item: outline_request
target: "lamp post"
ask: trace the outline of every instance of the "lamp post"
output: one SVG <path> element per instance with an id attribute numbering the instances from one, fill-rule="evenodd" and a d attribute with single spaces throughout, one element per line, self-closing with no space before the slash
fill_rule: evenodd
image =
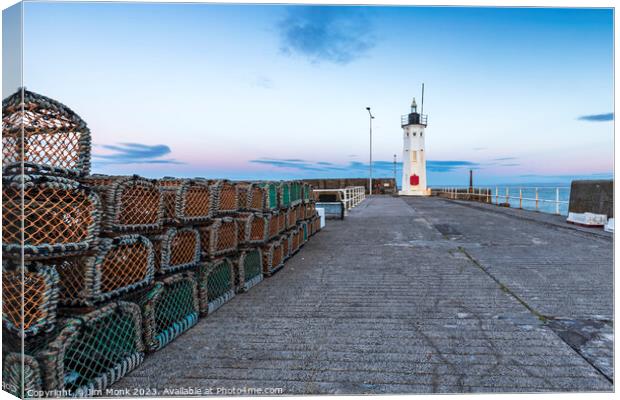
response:
<path id="1" fill-rule="evenodd" d="M 395 186 L 394 190 L 396 191 L 398 190 L 397 185 L 397 180 L 396 182 L 397 174 L 397 165 L 396 167 L 397 161 L 397 156 L 398 155 L 394 154 L 393 168 L 394 180 Z"/>
<path id="2" fill-rule="evenodd" d="M 370 107 L 366 107 L 367 112 L 368 110 L 369 118 L 369 124 L 370 140 L 369 161 L 369 195 L 372 195 L 372 121 L 374 117 L 371 112 L 371 108 Z"/>

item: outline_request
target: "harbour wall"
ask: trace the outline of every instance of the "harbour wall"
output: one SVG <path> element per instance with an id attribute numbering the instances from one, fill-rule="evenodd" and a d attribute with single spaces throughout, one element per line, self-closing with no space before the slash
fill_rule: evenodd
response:
<path id="1" fill-rule="evenodd" d="M 577 180 L 571 182 L 571 187 L 569 205 L 569 212 L 580 213 L 587 212 L 606 215 L 610 218 L 614 216 L 613 209 L 613 180 Z"/>
<path id="2" fill-rule="evenodd" d="M 368 178 L 333 178 L 331 179 L 307 179 L 303 181 L 309 183 L 316 189 L 337 189 L 355 186 L 363 186 L 368 193 Z M 372 178 L 373 186 L 373 194 L 396 194 L 396 182 L 394 178 Z"/>

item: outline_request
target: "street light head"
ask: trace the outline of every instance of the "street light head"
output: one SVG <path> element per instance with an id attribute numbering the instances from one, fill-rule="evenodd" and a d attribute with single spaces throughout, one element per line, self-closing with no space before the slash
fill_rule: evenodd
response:
<path id="1" fill-rule="evenodd" d="M 370 107 L 366 107 L 366 110 L 370 111 Z"/>

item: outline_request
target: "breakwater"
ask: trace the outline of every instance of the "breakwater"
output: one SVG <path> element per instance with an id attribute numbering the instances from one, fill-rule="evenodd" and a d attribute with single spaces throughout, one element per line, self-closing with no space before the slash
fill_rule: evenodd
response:
<path id="1" fill-rule="evenodd" d="M 349 187 L 364 187 L 368 194 L 369 178 L 327 178 L 325 179 L 306 179 L 303 181 L 310 184 L 317 189 L 343 189 Z M 395 194 L 397 191 L 395 178 L 373 178 L 373 194 Z"/>

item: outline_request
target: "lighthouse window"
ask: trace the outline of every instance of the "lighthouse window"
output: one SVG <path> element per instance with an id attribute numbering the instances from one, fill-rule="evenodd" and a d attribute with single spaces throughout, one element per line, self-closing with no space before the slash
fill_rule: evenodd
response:
<path id="1" fill-rule="evenodd" d="M 413 132 L 413 136 L 415 137 L 416 136 L 416 132 Z"/>
<path id="2" fill-rule="evenodd" d="M 423 133 L 424 132 L 420 132 L 420 137 L 422 137 Z"/>

